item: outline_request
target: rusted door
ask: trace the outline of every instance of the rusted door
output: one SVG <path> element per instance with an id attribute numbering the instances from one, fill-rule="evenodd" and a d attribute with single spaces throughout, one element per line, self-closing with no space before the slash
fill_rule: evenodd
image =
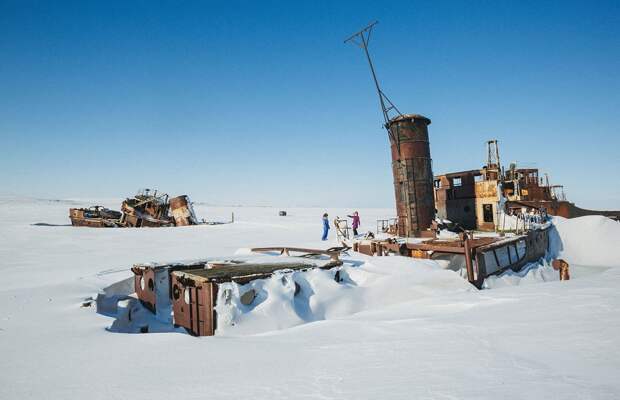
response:
<path id="1" fill-rule="evenodd" d="M 196 328 L 195 332 L 200 336 L 213 336 L 215 331 L 214 314 L 214 289 L 217 286 L 211 283 L 207 283 L 195 288 L 196 302 Z"/>
<path id="2" fill-rule="evenodd" d="M 172 274 L 171 279 L 173 312 L 174 314 L 174 324 L 185 327 L 191 334 L 199 336 L 213 336 L 216 328 L 214 315 L 215 297 L 217 293 L 217 285 L 207 282 L 201 283 L 196 286 L 183 284 L 176 275 Z"/>
<path id="3" fill-rule="evenodd" d="M 184 327 L 190 331 L 192 327 L 191 320 L 190 290 L 186 292 L 186 288 L 179 281 L 177 275 L 171 274 L 171 293 L 173 309 L 174 323 L 175 325 Z"/>

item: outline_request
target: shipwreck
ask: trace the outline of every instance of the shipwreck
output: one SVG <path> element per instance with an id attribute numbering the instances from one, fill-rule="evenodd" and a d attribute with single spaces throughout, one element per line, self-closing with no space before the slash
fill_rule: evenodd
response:
<path id="1" fill-rule="evenodd" d="M 580 209 L 556 195 L 556 187 L 540 184 L 537 169 L 519 169 L 513 164 L 506 172 L 500 165 L 497 141 L 488 141 L 489 156 L 487 164 L 481 169 L 437 176 L 433 175 L 428 128 L 432 120 L 419 114 L 404 114 L 397 108 L 380 87 L 368 48 L 371 33 L 377 21 L 344 40 L 359 45 L 365 53 L 379 100 L 383 117 L 383 126 L 387 131 L 391 152 L 396 212 L 396 218 L 377 221 L 377 236 L 353 240 L 351 244 L 354 250 L 372 256 L 395 255 L 443 260 L 447 268 L 465 272 L 468 281 L 478 288 L 482 288 L 485 278 L 509 270 L 518 271 L 529 263 L 538 261 L 548 256 L 549 234 L 552 227 L 547 215 L 577 216 L 589 211 Z M 437 238 L 442 229 L 459 233 L 447 238 Z M 508 218 L 512 228 L 502 230 L 500 220 L 505 224 Z"/>
<path id="2" fill-rule="evenodd" d="M 68 213 L 73 226 L 92 227 L 162 227 L 196 225 L 202 223 L 197 218 L 191 202 L 187 194 L 171 198 L 165 193 L 161 193 L 156 190 L 145 189 L 138 192 L 135 196 L 125 199 L 121 205 L 121 211 L 115 211 L 99 206 L 95 206 L 88 208 L 71 208 Z"/>
<path id="3" fill-rule="evenodd" d="M 561 185 L 551 185 L 547 173 L 543 179 L 537 168 L 519 168 L 516 163 L 510 163 L 507 169 L 500 164 L 498 140 L 487 140 L 487 162 L 482 168 L 455 172 L 434 176 L 434 199 L 438 218 L 460 224 L 464 229 L 486 231 L 504 231 L 517 229 L 511 219 L 522 225 L 533 215 L 549 215 L 573 218 L 588 215 L 602 215 L 616 220 L 620 220 L 620 211 L 602 211 L 583 209 L 568 201 Z"/>

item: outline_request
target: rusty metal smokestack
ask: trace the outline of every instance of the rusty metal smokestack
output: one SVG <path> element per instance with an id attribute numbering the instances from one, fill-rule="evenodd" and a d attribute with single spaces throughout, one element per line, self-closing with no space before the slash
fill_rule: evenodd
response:
<path id="1" fill-rule="evenodd" d="M 397 214 L 398 218 L 398 236 L 417 237 L 424 235 L 424 231 L 430 228 L 435 216 L 435 210 L 433 188 L 433 178 L 428 131 L 428 126 L 432 120 L 420 115 L 407 114 L 394 117 L 386 124 L 390 139 Z"/>

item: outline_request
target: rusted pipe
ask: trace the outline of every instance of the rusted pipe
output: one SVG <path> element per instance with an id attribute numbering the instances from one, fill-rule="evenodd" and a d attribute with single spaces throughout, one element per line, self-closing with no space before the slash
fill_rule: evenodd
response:
<path id="1" fill-rule="evenodd" d="M 570 280 L 569 265 L 565 260 L 561 259 L 556 259 L 552 261 L 552 266 L 554 269 L 559 271 L 559 276 L 561 281 L 566 280 Z"/>
<path id="2" fill-rule="evenodd" d="M 466 268 L 468 277 L 468 281 L 473 284 L 475 281 L 472 259 L 471 249 L 469 239 L 469 235 L 465 232 L 463 233 L 464 243 L 464 248 Z"/>

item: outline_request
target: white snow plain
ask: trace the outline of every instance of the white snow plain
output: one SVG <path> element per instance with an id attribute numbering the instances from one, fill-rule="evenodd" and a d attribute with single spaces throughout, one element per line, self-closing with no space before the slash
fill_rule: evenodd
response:
<path id="1" fill-rule="evenodd" d="M 232 255 L 254 246 L 289 245 L 324 248 L 337 245 L 332 229 L 329 242 L 320 242 L 322 212 L 343 217 L 355 210 L 334 209 L 287 209 L 289 216 L 279 217 L 277 207 L 195 207 L 199 218 L 225 221 L 235 212 L 235 224 L 154 229 L 98 229 L 69 227 L 68 207 L 90 205 L 93 201 L 52 201 L 2 197 L 0 207 L 0 399 L 202 399 L 211 398 L 298 399 L 616 399 L 620 397 L 620 257 L 620 224 L 599 216 L 568 220 L 556 218 L 551 248 L 571 264 L 571 281 L 560 282 L 548 264 L 531 265 L 520 274 L 505 274 L 488 280 L 482 292 L 469 285 L 458 273 L 441 269 L 437 262 L 396 257 L 368 257 L 350 252 L 344 282 L 338 285 L 327 270 L 293 275 L 304 294 L 299 300 L 278 278 L 254 282 L 261 301 L 251 309 L 239 305 L 221 314 L 236 324 L 223 326 L 214 337 L 191 337 L 180 329 L 144 334 L 119 333 L 113 326 L 115 319 L 83 305 L 84 300 L 131 276 L 130 267 L 139 262 L 161 262 Z M 363 230 L 374 230 L 376 217 L 393 216 L 392 209 L 360 209 Z M 102 204 L 117 209 L 120 199 Z M 32 226 L 39 222 L 66 226 Z M 106 290 L 123 290 L 122 284 Z"/>

